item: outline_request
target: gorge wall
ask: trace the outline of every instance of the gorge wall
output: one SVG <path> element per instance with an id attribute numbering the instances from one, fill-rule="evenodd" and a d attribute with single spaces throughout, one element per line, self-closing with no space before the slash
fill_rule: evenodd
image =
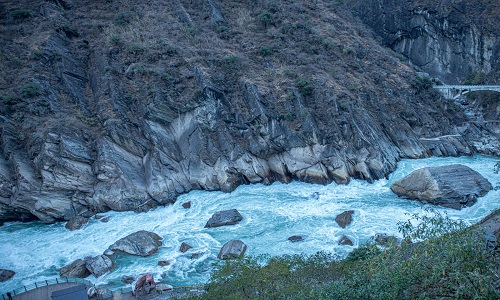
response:
<path id="1" fill-rule="evenodd" d="M 0 129 L 0 221 L 39 219 L 48 223 L 112 209 L 143 211 L 173 202 L 178 195 L 194 189 L 230 191 L 242 184 L 297 180 L 319 183 L 347 183 L 352 177 L 371 181 L 385 176 L 394 170 L 399 159 L 424 157 L 432 155 L 470 155 L 476 150 L 498 155 L 498 137 L 471 123 L 456 105 L 443 99 L 427 85 L 418 83 L 415 71 L 391 51 L 378 43 L 372 32 L 360 23 L 352 22 L 339 5 L 328 1 L 275 3 L 271 1 L 246 2 L 203 0 L 189 1 L 152 1 L 136 4 L 126 1 L 54 1 L 3 1 L 0 5 L 1 36 L 6 38 L 0 46 Z"/>
<path id="2" fill-rule="evenodd" d="M 407 0 L 403 1 L 391 0 L 369 0 L 367 1 L 349 1 L 349 5 L 362 20 L 382 38 L 383 43 L 405 56 L 414 64 L 432 76 L 448 84 L 455 84 L 463 82 L 473 71 L 491 74 L 491 83 L 499 83 L 500 73 L 500 17 L 500 8 L 498 2 L 489 0 L 467 1 L 461 0 L 421 1 Z"/>

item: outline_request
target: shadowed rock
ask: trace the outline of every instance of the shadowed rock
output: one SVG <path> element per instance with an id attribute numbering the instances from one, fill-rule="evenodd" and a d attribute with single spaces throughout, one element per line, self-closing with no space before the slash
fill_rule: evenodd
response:
<path id="1" fill-rule="evenodd" d="M 374 242 L 382 246 L 386 246 L 398 244 L 400 241 L 399 239 L 394 236 L 386 234 L 387 233 L 377 233 L 374 237 Z"/>
<path id="2" fill-rule="evenodd" d="M 352 221 L 352 214 L 355 212 L 352 210 L 347 210 L 349 211 L 345 211 L 337 216 L 335 219 L 335 220 L 340 227 L 344 228 L 348 226 Z"/>
<path id="3" fill-rule="evenodd" d="M 180 251 L 184 253 L 188 251 L 189 249 L 193 248 L 192 246 L 184 242 L 183 242 L 180 247 Z"/>
<path id="4" fill-rule="evenodd" d="M 80 278 L 84 278 L 90 275 L 91 274 L 89 270 L 87 269 L 85 260 L 79 259 L 78 259 L 73 262 L 72 263 L 61 268 L 59 272 L 61 277 Z"/>
<path id="5" fill-rule="evenodd" d="M 123 275 L 121 279 L 121 282 L 128 284 L 130 284 L 136 279 L 133 276 Z"/>
<path id="6" fill-rule="evenodd" d="M 3 282 L 8 280 L 14 276 L 15 274 L 15 272 L 11 270 L 1 269 L 0 270 L 0 282 Z"/>
<path id="7" fill-rule="evenodd" d="M 235 209 L 229 209 L 231 210 L 220 211 L 213 214 L 206 224 L 205 227 L 206 228 L 218 227 L 228 225 L 233 225 L 239 222 L 243 219 L 242 215 Z"/>
<path id="8" fill-rule="evenodd" d="M 472 205 L 477 201 L 477 197 L 484 196 L 492 187 L 491 183 L 477 172 L 466 166 L 458 164 L 435 167 L 429 167 L 416 170 L 405 177 L 395 182 L 391 186 L 391 190 L 399 196 L 409 199 L 418 200 L 421 202 L 433 204 L 455 209 L 460 209 L 463 207 Z"/>
<path id="9" fill-rule="evenodd" d="M 86 268 L 96 277 L 99 277 L 112 270 L 113 268 L 113 262 L 107 256 L 103 255 L 98 255 L 98 256 L 86 258 L 85 260 L 86 264 Z"/>
<path id="10" fill-rule="evenodd" d="M 68 221 L 65 226 L 68 229 L 73 231 L 79 229 L 83 227 L 87 224 L 89 219 L 85 217 L 81 216 L 77 215 L 79 216 L 75 216 Z"/>
<path id="11" fill-rule="evenodd" d="M 162 238 L 155 233 L 146 231 L 138 231 L 127 236 L 117 241 L 108 248 L 112 250 L 124 252 L 132 255 L 143 256 L 148 256 L 156 252 L 158 248 L 162 243 Z"/>
<path id="12" fill-rule="evenodd" d="M 292 242 L 296 242 L 303 241 L 303 237 L 302 236 L 294 235 L 295 236 L 291 236 L 287 239 Z"/>
<path id="13" fill-rule="evenodd" d="M 349 239 L 346 235 L 342 235 L 338 242 L 339 245 L 344 245 L 353 246 L 353 243 L 351 239 Z"/>
<path id="14" fill-rule="evenodd" d="M 162 260 L 158 262 L 158 265 L 164 267 L 162 266 L 166 266 L 170 265 L 170 262 L 168 260 Z"/>
<path id="15" fill-rule="evenodd" d="M 224 259 L 239 258 L 243 257 L 247 247 L 246 246 L 241 240 L 232 240 L 224 244 L 219 253 L 218 256 L 219 259 Z"/>
<path id="16" fill-rule="evenodd" d="M 183 208 L 187 209 L 191 208 L 191 201 L 189 201 L 182 204 L 182 206 Z"/>

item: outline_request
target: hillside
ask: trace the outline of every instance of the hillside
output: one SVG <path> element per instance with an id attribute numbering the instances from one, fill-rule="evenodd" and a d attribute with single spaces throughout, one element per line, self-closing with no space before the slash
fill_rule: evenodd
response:
<path id="1" fill-rule="evenodd" d="M 37 1 L 3 1 L 0 5 L 0 35 L 4 38 L 0 48 L 1 147 L 0 160 L 0 221 L 40 219 L 47 223 L 111 209 L 143 211 L 175 201 L 177 195 L 196 189 L 231 191 L 240 184 L 298 180 L 320 183 L 332 182 L 347 183 L 352 178 L 371 180 L 382 178 L 392 171 L 400 158 L 470 154 L 477 150 L 498 155 L 498 135 L 470 122 L 455 104 L 445 100 L 420 77 L 406 59 L 384 45 L 372 30 L 353 17 L 345 6 L 333 1 L 287 1 L 277 4 L 273 1 L 221 1 L 207 0 L 183 1 L 86 1 L 57 0 Z"/>

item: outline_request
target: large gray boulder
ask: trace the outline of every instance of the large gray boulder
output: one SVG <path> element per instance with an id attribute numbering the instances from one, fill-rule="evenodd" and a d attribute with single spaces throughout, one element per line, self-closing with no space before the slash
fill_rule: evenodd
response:
<path id="1" fill-rule="evenodd" d="M 148 256 L 156 252 L 158 248 L 162 243 L 162 238 L 155 233 L 146 231 L 138 231 L 127 236 L 117 241 L 108 248 L 111 250 L 124 252 L 128 254 L 140 256 Z"/>
<path id="2" fill-rule="evenodd" d="M 222 226 L 229 225 L 233 225 L 239 222 L 243 219 L 242 215 L 235 209 L 229 209 L 231 210 L 226 210 L 217 212 L 214 214 L 212 216 L 207 222 L 205 226 L 205 228 L 219 227 Z"/>
<path id="3" fill-rule="evenodd" d="M 96 277 L 99 277 L 112 270 L 114 266 L 113 263 L 110 258 L 104 255 L 100 255 L 93 257 L 89 257 L 85 259 L 86 265 L 85 265 L 88 270 Z"/>
<path id="4" fill-rule="evenodd" d="M 8 280 L 14 276 L 15 274 L 15 272 L 11 270 L 4 269 L 0 269 L 0 282 L 3 282 Z"/>
<path id="5" fill-rule="evenodd" d="M 435 167 L 428 167 L 416 170 L 405 177 L 395 182 L 391 186 L 391 190 L 399 196 L 410 199 L 418 200 L 424 203 L 429 203 L 455 209 L 460 209 L 463 207 L 472 205 L 477 201 L 477 197 L 484 196 L 492 187 L 491 183 L 477 172 L 466 166 L 458 164 Z"/>
<path id="6" fill-rule="evenodd" d="M 79 259 L 78 259 L 73 262 L 72 263 L 61 268 L 59 272 L 61 277 L 78 278 L 84 278 L 90 275 L 91 274 L 89 270 L 87 269 L 85 260 Z"/>
<path id="7" fill-rule="evenodd" d="M 247 246 L 240 240 L 232 240 L 223 245 L 218 255 L 218 258 L 223 260 L 227 259 L 236 258 L 241 258 L 244 254 L 246 250 Z"/>

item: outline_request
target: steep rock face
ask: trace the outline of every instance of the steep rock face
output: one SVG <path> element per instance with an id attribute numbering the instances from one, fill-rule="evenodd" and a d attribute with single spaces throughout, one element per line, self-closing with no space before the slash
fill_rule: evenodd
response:
<path id="1" fill-rule="evenodd" d="M 460 0 L 433 1 L 397 0 L 369 0 L 367 1 L 356 1 L 352 4 L 357 15 L 378 34 L 383 38 L 383 42 L 396 51 L 409 58 L 411 62 L 420 67 L 432 76 L 440 79 L 448 84 L 455 84 L 461 82 L 473 71 L 488 73 L 500 66 L 500 44 L 498 39 L 500 24 L 498 17 L 500 13 L 500 5 L 497 1 L 481 0 L 470 1 Z"/>
<path id="2" fill-rule="evenodd" d="M 394 169 L 399 158 L 470 154 L 475 150 L 453 124 L 463 120 L 462 113 L 449 110 L 452 106 L 430 90 L 417 90 L 412 84 L 415 79 L 414 71 L 371 38 L 371 34 L 358 24 L 351 24 L 335 13 L 337 7 L 329 1 L 318 1 L 312 4 L 295 1 L 286 4 L 203 1 L 183 2 L 152 1 L 124 6 L 118 1 L 48 1 L 35 4 L 24 1 L 2 1 L 0 35 L 5 37 L 0 54 L 0 96 L 4 105 L 0 106 L 0 220 L 39 219 L 48 223 L 97 212 L 130 210 L 143 211 L 173 202 L 178 195 L 194 189 L 231 191 L 242 184 L 297 180 L 324 184 L 330 182 L 347 183 L 352 177 L 372 181 L 385 176 Z"/>

